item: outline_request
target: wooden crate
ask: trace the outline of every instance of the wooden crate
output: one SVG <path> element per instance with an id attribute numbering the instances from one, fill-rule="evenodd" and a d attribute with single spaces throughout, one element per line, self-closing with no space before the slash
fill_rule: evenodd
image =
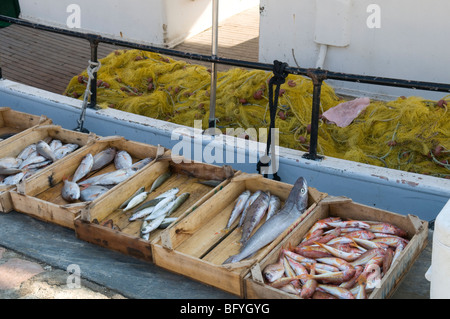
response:
<path id="1" fill-rule="evenodd" d="M 13 157 L 17 156 L 26 146 L 36 143 L 41 140 L 51 137 L 53 139 L 60 139 L 64 144 L 69 143 L 74 143 L 81 146 L 76 150 L 62 159 L 58 160 L 34 175 L 26 179 L 25 182 L 44 171 L 53 167 L 62 161 L 79 151 L 83 147 L 93 142 L 98 137 L 94 134 L 88 134 L 64 129 L 58 125 L 38 125 L 26 131 L 24 135 L 10 137 L 13 141 L 0 145 L 0 158 L 12 156 Z M 12 185 L 8 186 L 0 186 L 0 208 L 3 213 L 10 212 L 13 208 L 12 200 L 10 192 L 16 189 L 16 185 Z"/>
<path id="2" fill-rule="evenodd" d="M 157 162 L 150 168 L 142 172 L 134 179 L 120 186 L 109 196 L 86 207 L 75 221 L 75 229 L 77 237 L 88 242 L 151 262 L 152 258 L 151 242 L 158 238 L 162 230 L 158 229 L 152 232 L 148 240 L 140 238 L 140 228 L 143 220 L 128 221 L 129 217 L 133 214 L 134 210 L 124 212 L 119 208 L 122 203 L 129 198 L 141 187 L 145 187 L 146 191 L 150 190 L 153 183 L 160 175 L 169 171 L 173 173 L 169 179 L 151 193 L 150 193 L 145 201 L 149 201 L 170 189 L 175 187 L 179 188 L 177 196 L 186 192 L 190 194 L 188 198 L 170 217 L 178 217 L 179 219 L 193 211 L 205 201 L 228 183 L 230 177 L 239 173 L 232 170 L 228 166 L 223 168 L 218 166 L 201 163 L 176 163 L 170 160 L 170 152 L 165 154 L 165 159 Z M 197 182 L 210 179 L 223 180 L 218 186 L 214 187 L 204 185 Z M 108 221 L 112 221 L 112 225 L 103 225 Z"/>
<path id="3" fill-rule="evenodd" d="M 43 115 L 39 116 L 17 111 L 13 110 L 9 107 L 0 107 L 0 140 L 1 138 L 0 145 L 15 141 L 20 138 L 27 133 L 27 131 L 38 125 L 47 125 L 52 124 L 52 120 Z"/>
<path id="4" fill-rule="evenodd" d="M 286 234 L 306 216 L 325 195 L 313 188 L 309 188 L 309 209 L 275 240 L 270 244 L 262 248 L 250 258 L 236 263 L 221 265 L 228 257 L 239 252 L 240 247 L 239 242 L 242 233 L 241 228 L 237 228 L 237 220 L 227 233 L 224 230 L 232 210 L 240 194 L 247 189 L 253 192 L 260 189 L 279 196 L 283 203 L 287 198 L 294 185 L 267 179 L 257 174 L 247 174 L 243 173 L 231 180 L 229 184 L 206 201 L 192 213 L 176 224 L 162 232 L 160 239 L 152 242 L 152 251 L 155 264 L 161 267 L 218 288 L 238 296 L 243 296 L 243 279 L 252 264 L 264 257 Z"/>
<path id="5" fill-rule="evenodd" d="M 285 247 L 294 246 L 298 245 L 315 222 L 321 219 L 331 216 L 340 217 L 344 219 L 365 220 L 384 222 L 390 223 L 406 231 L 410 241 L 400 256 L 391 266 L 391 267 L 381 280 L 380 287 L 373 290 L 370 294 L 368 298 L 373 299 L 383 299 L 387 298 L 394 293 L 401 281 L 427 244 L 428 222 L 420 220 L 416 215 L 402 215 L 353 202 L 351 199 L 343 197 L 328 197 L 323 199 L 310 215 L 287 236 L 263 259 L 252 267 L 251 272 L 245 277 L 245 297 L 249 299 L 300 299 L 300 297 L 272 287 L 264 283 L 262 271 L 266 266 L 277 261 L 281 249 Z"/>
<path id="6" fill-rule="evenodd" d="M 56 165 L 20 184 L 15 191 L 11 191 L 14 210 L 28 214 L 43 220 L 69 228 L 74 229 L 74 220 L 84 207 L 90 203 L 79 200 L 71 204 L 61 197 L 61 193 L 64 178 L 71 178 L 78 167 L 84 156 L 90 153 L 94 156 L 98 153 L 110 147 L 114 147 L 118 150 L 126 150 L 132 157 L 134 163 L 147 157 L 155 158 L 159 147 L 128 140 L 122 137 L 116 136 L 99 138 L 72 156 L 62 160 Z M 100 169 L 93 172 L 83 179 L 115 170 L 114 161 L 108 165 Z M 108 191 L 91 202 L 93 204 L 105 197 L 109 198 L 115 194 L 119 183 Z M 136 174 L 128 178 L 133 178 Z M 147 168 L 151 163 L 146 165 Z"/>

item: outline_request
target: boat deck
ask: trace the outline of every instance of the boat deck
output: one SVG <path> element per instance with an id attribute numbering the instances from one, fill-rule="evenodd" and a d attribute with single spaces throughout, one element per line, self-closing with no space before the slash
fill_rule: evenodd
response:
<path id="1" fill-rule="evenodd" d="M 3 78 L 62 95 L 72 77 L 80 73 L 87 68 L 90 57 L 90 45 L 87 40 L 16 25 L 11 25 L 5 28 L 0 29 L 0 65 L 3 74 Z M 255 62 L 258 60 L 259 18 L 259 7 L 254 7 L 227 19 L 219 24 L 218 37 L 218 53 L 220 57 L 244 60 Z M 211 55 L 211 28 L 178 45 L 174 49 L 187 52 Z M 98 45 L 98 59 L 103 58 L 113 51 L 122 47 L 103 43 Z M 220 65 L 217 70 L 224 70 L 230 66 Z M 203 63 L 192 61 L 198 64 Z"/>

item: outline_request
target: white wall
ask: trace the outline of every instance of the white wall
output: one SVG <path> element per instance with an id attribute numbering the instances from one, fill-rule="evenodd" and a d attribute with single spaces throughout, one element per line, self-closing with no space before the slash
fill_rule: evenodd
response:
<path id="1" fill-rule="evenodd" d="M 323 69 L 340 72 L 415 80 L 450 83 L 449 67 L 450 63 L 450 43 L 446 40 L 450 25 L 450 21 L 447 16 L 450 9 L 450 2 L 446 0 L 376 0 L 350 0 L 351 6 L 348 19 L 350 45 L 344 47 L 329 46 Z M 293 48 L 298 63 L 302 67 L 315 67 L 320 45 L 314 41 L 316 18 L 316 0 L 283 0 L 281 6 L 279 1 L 261 0 L 260 37 L 259 58 L 261 62 L 271 63 L 276 59 L 286 62 L 292 66 L 296 66 L 292 53 Z M 430 93 L 422 91 L 415 91 L 378 86 L 328 81 L 333 86 L 391 96 L 406 95 L 416 95 L 440 98 L 446 95 L 445 93 Z M 366 21 L 372 12 L 367 13 L 367 7 L 373 3 L 379 4 L 381 28 L 369 28 Z M 327 21 L 323 26 L 330 25 L 334 21 Z M 334 32 L 338 32 L 341 26 L 337 25 Z M 333 0 L 338 3 L 346 0 Z"/>
<path id="2" fill-rule="evenodd" d="M 187 38 L 212 26 L 212 9 L 211 0 L 100 0 L 93 1 L 87 0 L 19 0 L 21 11 L 20 18 L 53 26 L 67 28 L 66 21 L 72 12 L 67 12 L 67 7 L 71 4 L 78 4 L 81 12 L 81 31 L 89 32 L 120 39 L 151 45 L 172 47 L 180 43 Z M 219 21 L 224 19 L 251 7 L 259 4 L 259 0 L 220 0 L 219 5 Z"/>

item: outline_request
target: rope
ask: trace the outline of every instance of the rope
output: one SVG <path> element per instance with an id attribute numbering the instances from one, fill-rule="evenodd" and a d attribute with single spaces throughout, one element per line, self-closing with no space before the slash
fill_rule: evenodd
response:
<path id="1" fill-rule="evenodd" d="M 288 74 L 285 70 L 288 64 L 275 60 L 273 72 L 274 76 L 269 80 L 269 99 L 270 121 L 269 134 L 268 134 L 266 151 L 265 156 L 261 157 L 260 161 L 257 164 L 257 171 L 261 174 L 261 167 L 268 167 L 269 165 L 270 157 L 268 156 L 271 145 L 272 132 L 275 127 L 276 112 L 278 107 L 278 99 L 280 90 L 280 86 L 284 83 L 286 78 Z M 279 181 L 281 180 L 275 171 L 273 174 L 273 179 Z M 274 95 L 273 88 L 275 84 L 275 93 Z M 267 174 L 264 174 L 264 177 L 267 177 Z"/>
<path id="2" fill-rule="evenodd" d="M 101 61 L 93 62 L 89 59 L 89 65 L 87 69 L 88 78 L 86 86 L 86 89 L 83 96 L 82 110 L 81 112 L 80 119 L 77 121 L 78 125 L 77 131 L 83 131 L 83 124 L 84 122 L 87 105 L 88 99 L 92 94 L 90 90 L 91 85 L 91 81 L 95 79 L 95 74 L 97 73 L 101 66 Z"/>

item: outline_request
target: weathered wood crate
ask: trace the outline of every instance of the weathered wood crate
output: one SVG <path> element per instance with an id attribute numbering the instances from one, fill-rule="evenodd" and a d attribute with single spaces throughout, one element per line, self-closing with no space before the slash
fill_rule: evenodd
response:
<path id="1" fill-rule="evenodd" d="M 63 159 L 52 167 L 18 185 L 17 189 L 11 192 L 11 197 L 13 202 L 13 206 L 16 211 L 28 214 L 43 220 L 69 228 L 74 229 L 74 220 L 80 213 L 90 202 L 86 202 L 79 200 L 71 203 L 62 198 L 61 193 L 64 177 L 70 180 L 84 157 L 89 153 L 94 156 L 98 153 L 108 148 L 113 147 L 118 151 L 123 150 L 127 151 L 131 156 L 134 163 L 148 157 L 155 158 L 158 151 L 158 147 L 138 142 L 128 140 L 122 137 L 116 136 L 98 138 L 92 143 L 70 157 Z M 115 170 L 114 161 L 106 166 L 87 175 L 82 181 L 90 177 L 105 173 L 110 172 Z M 119 184 L 113 187 L 105 193 L 93 200 L 92 204 L 103 199 L 104 197 L 109 198 L 116 195 Z M 153 163 L 150 161 L 141 171 Z M 135 174 L 127 179 L 134 178 Z M 162 154 L 165 150 L 162 148 Z M 108 199 L 104 202 L 108 203 Z"/>
<path id="2" fill-rule="evenodd" d="M 308 214 L 325 195 L 313 188 L 309 188 L 309 208 L 295 222 L 270 244 L 262 248 L 251 257 L 236 263 L 222 265 L 227 258 L 239 252 L 242 232 L 237 226 L 238 220 L 230 228 L 228 232 L 224 230 L 230 215 L 240 194 L 245 190 L 249 190 L 253 193 L 257 190 L 267 191 L 280 197 L 283 205 L 294 185 L 263 178 L 262 175 L 242 173 L 234 178 L 222 189 L 207 200 L 192 213 L 188 215 L 179 222 L 161 233 L 161 237 L 152 243 L 152 251 L 155 264 L 161 267 L 218 288 L 243 298 L 244 291 L 243 286 L 243 279 L 254 263 L 260 260 L 295 226 Z"/>
<path id="3" fill-rule="evenodd" d="M 81 148 L 93 142 L 96 138 L 96 134 L 88 134 L 64 129 L 60 126 L 56 125 L 38 125 L 26 131 L 24 135 L 18 136 L 19 135 L 9 138 L 13 141 L 0 145 L 0 158 L 7 157 L 16 157 L 23 149 L 29 145 L 36 143 L 40 140 L 51 139 L 60 139 L 64 144 L 71 143 L 79 144 L 79 148 L 65 157 L 53 163 L 41 171 L 42 172 L 56 165 L 67 158 L 80 151 Z M 16 189 L 16 185 L 2 185 L 0 188 L 0 208 L 2 212 L 10 212 L 13 208 L 13 206 L 10 192 Z M 26 182 L 41 172 L 39 172 L 24 180 Z"/>
<path id="4" fill-rule="evenodd" d="M 367 298 L 372 299 L 382 299 L 389 298 L 395 291 L 401 281 L 427 244 L 428 222 L 420 220 L 416 215 L 402 215 L 353 202 L 351 199 L 343 197 L 328 197 L 323 199 L 310 215 L 308 216 L 263 259 L 254 265 L 245 278 L 245 298 L 252 299 L 301 299 L 298 295 L 290 294 L 276 288 L 274 288 L 264 283 L 262 271 L 268 265 L 276 262 L 279 257 L 280 249 L 287 247 L 294 247 L 299 244 L 306 234 L 316 221 L 332 216 L 343 218 L 341 219 L 376 221 L 390 223 L 406 231 L 408 235 L 409 242 L 398 259 L 393 263 L 388 271 L 382 278 L 379 287 L 374 289 Z"/>
<path id="5" fill-rule="evenodd" d="M 0 107 L 0 145 L 7 143 L 12 142 L 18 139 L 22 136 L 27 133 L 28 130 L 38 125 L 45 125 L 52 124 L 52 120 L 43 115 L 39 116 L 13 110 L 9 107 Z"/>
<path id="6" fill-rule="evenodd" d="M 75 228 L 76 234 L 79 239 L 147 261 L 153 262 L 151 246 L 151 242 L 158 238 L 163 229 L 157 229 L 150 233 L 148 240 L 141 238 L 140 231 L 142 219 L 132 221 L 128 220 L 139 207 L 124 212 L 120 207 L 122 203 L 132 196 L 140 187 L 145 187 L 145 191 L 149 191 L 154 181 L 163 174 L 171 172 L 170 177 L 161 185 L 148 195 L 144 203 L 175 187 L 179 189 L 177 196 L 187 192 L 189 196 L 181 206 L 170 215 L 179 219 L 195 210 L 206 200 L 226 185 L 231 177 L 240 172 L 233 171 L 229 166 L 223 167 L 202 163 L 193 162 L 189 163 L 182 163 L 172 161 L 170 151 L 165 154 L 163 159 L 155 163 L 148 169 L 140 173 L 133 179 L 117 188 L 108 196 L 86 207 L 75 221 Z M 208 186 L 198 182 L 216 180 L 219 184 L 215 186 Z"/>

